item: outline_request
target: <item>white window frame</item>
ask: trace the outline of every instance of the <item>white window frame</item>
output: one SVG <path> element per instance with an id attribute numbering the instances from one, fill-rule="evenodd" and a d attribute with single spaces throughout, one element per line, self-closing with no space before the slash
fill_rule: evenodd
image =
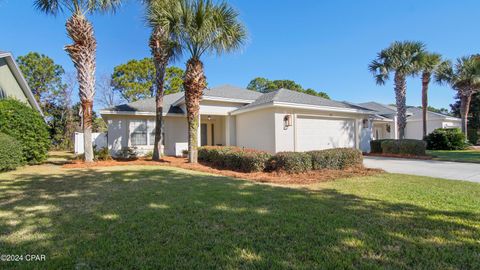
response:
<path id="1" fill-rule="evenodd" d="M 130 140 L 131 146 L 147 146 L 148 144 L 148 121 L 146 120 L 130 120 Z M 136 133 L 138 133 L 142 134 L 143 132 L 142 133 L 134 131 L 142 124 L 146 125 L 145 126 L 145 136 L 146 136 L 145 140 L 145 144 L 134 144 L 133 135 Z"/>

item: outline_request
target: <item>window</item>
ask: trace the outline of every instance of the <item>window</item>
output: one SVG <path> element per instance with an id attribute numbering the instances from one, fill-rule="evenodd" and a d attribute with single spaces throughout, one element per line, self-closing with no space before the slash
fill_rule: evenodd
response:
<path id="1" fill-rule="evenodd" d="M 148 145 L 147 144 L 147 121 L 143 120 L 132 120 L 130 125 L 131 131 L 131 142 L 132 146 Z"/>
<path id="2" fill-rule="evenodd" d="M 148 122 L 149 138 L 149 145 L 154 145 L 155 141 L 155 123 L 156 125 L 155 121 L 150 121 Z M 164 145 L 165 139 L 165 132 L 163 132 L 162 135 L 162 145 Z"/>

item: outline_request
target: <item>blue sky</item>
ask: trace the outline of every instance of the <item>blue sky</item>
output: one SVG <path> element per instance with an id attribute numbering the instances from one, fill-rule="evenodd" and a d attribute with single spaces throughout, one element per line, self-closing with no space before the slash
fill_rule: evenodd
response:
<path id="1" fill-rule="evenodd" d="M 425 42 L 429 50 L 440 53 L 448 59 L 479 52 L 480 41 L 478 17 L 479 1 L 421 0 L 365 0 L 361 1 L 347 0 L 326 1 L 310 0 L 297 1 L 291 0 L 262 1 L 230 0 L 231 4 L 238 10 L 249 31 L 249 43 L 239 52 L 221 56 L 208 56 L 204 58 L 207 78 L 210 86 L 228 83 L 244 88 L 252 78 L 259 76 L 275 79 L 292 79 L 305 87 L 327 92 L 333 99 L 357 102 L 374 100 L 386 103 L 394 103 L 393 85 L 389 82 L 384 86 L 377 86 L 367 68 L 370 61 L 375 58 L 377 52 L 396 40 L 416 40 Z M 16 57 L 34 50 L 48 55 L 67 70 L 74 70 L 70 60 L 62 48 L 70 42 L 65 33 L 64 25 L 66 17 L 62 15 L 55 17 L 43 14 L 33 9 L 32 0 L 0 0 L 0 22 L 3 27 L 0 43 L 0 50 L 11 51 Z M 98 42 L 97 75 L 110 74 L 114 66 L 125 62 L 130 59 L 137 59 L 149 56 L 147 44 L 149 32 L 143 21 L 143 7 L 134 0 L 127 0 L 117 14 L 95 15 L 90 17 L 95 27 Z M 453 101 L 454 91 L 446 87 L 431 84 L 430 104 L 437 107 L 447 107 Z M 408 81 L 407 99 L 408 105 L 420 105 L 421 81 L 416 78 Z M 182 59 L 175 64 L 183 68 L 186 59 Z"/>

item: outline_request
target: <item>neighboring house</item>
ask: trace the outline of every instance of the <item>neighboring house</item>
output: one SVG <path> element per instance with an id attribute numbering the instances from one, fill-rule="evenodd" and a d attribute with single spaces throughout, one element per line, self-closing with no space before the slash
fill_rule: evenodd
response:
<path id="1" fill-rule="evenodd" d="M 27 82 L 23 76 L 13 57 L 11 53 L 5 52 L 0 51 L 0 99 L 5 98 L 13 98 L 22 101 L 29 105 L 43 115 L 42 111 L 40 107 L 34 97 L 29 87 Z"/>
<path id="2" fill-rule="evenodd" d="M 375 102 L 359 103 L 359 106 L 372 110 L 376 112 L 372 122 L 373 128 L 372 126 L 373 139 L 398 139 L 397 124 L 397 108 L 394 106 L 382 104 Z M 422 109 L 414 107 L 407 107 L 407 123 L 405 131 L 405 137 L 408 139 L 423 139 L 423 132 Z M 461 119 L 446 115 L 429 111 L 427 114 L 427 134 L 439 128 L 448 128 L 461 127 Z"/>
<path id="3" fill-rule="evenodd" d="M 369 119 L 376 113 L 367 109 L 351 104 L 329 100 L 319 97 L 284 89 L 264 94 L 226 85 L 204 91 L 200 104 L 199 145 L 237 146 L 267 151 L 272 153 L 284 151 L 304 151 L 343 147 L 350 147 L 368 151 L 371 138 L 371 127 Z M 155 98 L 150 98 L 99 111 L 108 126 L 108 146 L 113 156 L 125 147 L 135 147 L 137 151 L 145 153 L 153 149 L 155 122 Z M 164 96 L 164 118 L 165 122 L 164 147 L 164 154 L 179 156 L 187 147 L 188 138 L 186 112 L 184 95 L 182 92 Z"/>

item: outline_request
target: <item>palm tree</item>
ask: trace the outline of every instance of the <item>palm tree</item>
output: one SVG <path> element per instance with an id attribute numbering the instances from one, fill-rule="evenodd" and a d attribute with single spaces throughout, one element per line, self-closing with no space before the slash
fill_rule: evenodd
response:
<path id="1" fill-rule="evenodd" d="M 234 9 L 225 2 L 215 3 L 209 0 L 180 0 L 177 8 L 178 12 L 178 16 L 172 19 L 172 25 L 175 25 L 174 38 L 190 56 L 187 62 L 184 80 L 185 98 L 187 111 L 189 146 L 189 162 L 193 163 L 197 163 L 198 134 L 200 99 L 206 86 L 206 78 L 204 74 L 204 69 L 201 57 L 207 53 L 215 53 L 218 55 L 238 49 L 245 43 L 247 34 L 244 25 L 239 21 L 238 14 Z"/>
<path id="2" fill-rule="evenodd" d="M 161 149 L 163 140 L 163 132 L 164 128 L 163 115 L 164 80 L 166 69 L 169 62 L 181 53 L 181 50 L 177 43 L 171 39 L 173 29 L 169 19 L 176 16 L 176 3 L 171 0 L 146 0 L 147 8 L 147 20 L 152 30 L 149 42 L 149 44 L 153 58 L 156 71 L 155 83 L 156 93 L 156 114 L 155 137 L 153 156 L 152 159 L 157 161 L 161 159 L 162 154 Z"/>
<path id="3" fill-rule="evenodd" d="M 102 12 L 111 11 L 115 11 L 120 4 L 122 0 L 35 0 L 34 6 L 41 11 L 46 13 L 55 15 L 61 12 L 69 12 L 71 16 L 66 23 L 66 28 L 68 36 L 73 40 L 73 44 L 65 46 L 65 49 L 72 60 L 77 71 L 77 78 L 79 85 L 79 94 L 81 103 L 84 139 L 85 162 L 93 162 L 93 149 L 91 136 L 92 126 L 92 117 L 93 103 L 95 91 L 96 48 L 97 44 L 94 34 L 93 26 L 85 16 L 98 11 Z"/>
<path id="4" fill-rule="evenodd" d="M 433 53 L 425 53 L 422 58 L 420 62 L 421 69 L 422 75 L 422 109 L 423 131 L 423 137 L 427 136 L 427 122 L 428 100 L 428 90 L 432 75 L 436 70 L 442 61 L 441 55 Z"/>
<path id="5" fill-rule="evenodd" d="M 468 120 L 468 116 L 471 98 L 474 93 L 480 91 L 480 58 L 476 55 L 459 58 L 454 67 L 450 61 L 447 61 L 441 64 L 435 74 L 435 80 L 439 83 L 448 84 L 457 92 L 460 99 L 460 111 L 462 122 L 462 130 L 467 138 Z"/>
<path id="6" fill-rule="evenodd" d="M 405 135 L 406 119 L 406 77 L 414 75 L 420 71 L 419 63 L 424 51 L 425 45 L 419 42 L 404 41 L 406 42 L 395 42 L 389 47 L 378 53 L 377 58 L 369 65 L 369 69 L 373 74 L 378 85 L 384 85 L 389 78 L 390 73 L 394 73 L 394 88 L 396 97 L 397 115 L 397 124 L 400 139 L 404 139 Z"/>

